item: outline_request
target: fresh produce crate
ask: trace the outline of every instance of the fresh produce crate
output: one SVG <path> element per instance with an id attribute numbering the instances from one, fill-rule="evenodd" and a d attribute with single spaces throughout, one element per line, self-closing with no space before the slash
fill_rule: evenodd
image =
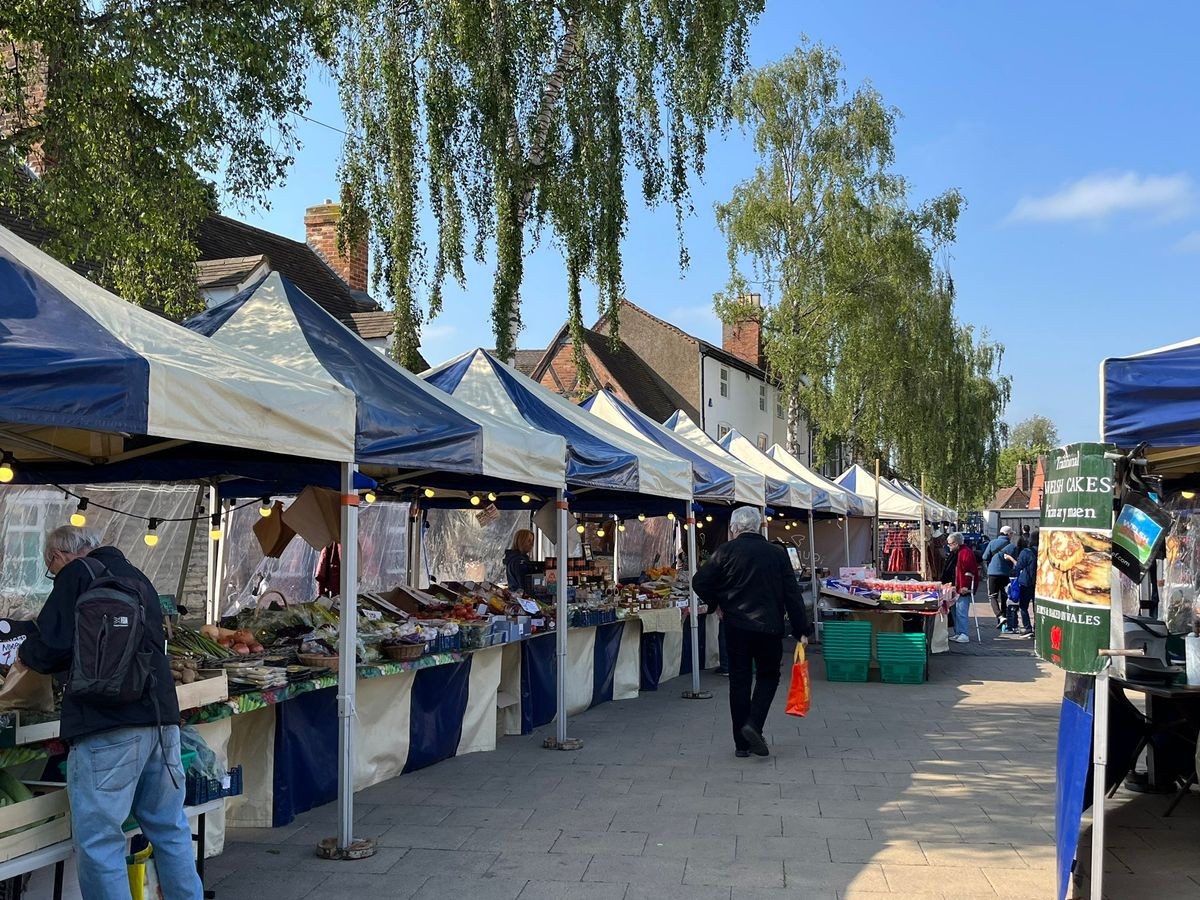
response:
<path id="1" fill-rule="evenodd" d="M 195 806 L 225 797 L 242 795 L 243 789 L 243 770 L 241 765 L 229 770 L 225 779 L 208 778 L 193 770 L 187 773 L 185 804 L 189 806 Z"/>
<path id="2" fill-rule="evenodd" d="M 426 652 L 431 653 L 439 653 L 459 651 L 462 647 L 461 633 L 451 635 L 439 635 L 426 644 Z"/>
<path id="3" fill-rule="evenodd" d="M 228 677 L 225 669 L 204 669 L 199 672 L 200 678 L 192 683 L 175 685 L 180 711 L 198 708 L 228 699 L 230 695 Z"/>
<path id="4" fill-rule="evenodd" d="M 490 637 L 492 633 L 492 625 L 490 621 L 460 624 L 461 648 L 466 649 L 481 649 L 489 646 Z"/>
<path id="5" fill-rule="evenodd" d="M 828 681 L 851 682 L 866 682 L 868 678 L 870 663 L 869 657 L 860 659 L 848 659 L 830 658 L 826 656 L 825 660 L 826 676 Z"/>
<path id="6" fill-rule="evenodd" d="M 65 785 L 25 781 L 24 785 L 34 796 L 30 799 L 21 799 L 0 808 L 0 833 L 6 833 L 0 840 L 0 861 L 6 861 L 71 838 L 71 827 L 68 798 Z M 12 799 L 10 792 L 6 790 L 5 795 Z"/>
<path id="7" fill-rule="evenodd" d="M 880 671 L 882 681 L 892 683 L 919 684 L 925 681 L 925 661 L 923 657 L 918 661 L 904 661 L 880 659 Z"/>

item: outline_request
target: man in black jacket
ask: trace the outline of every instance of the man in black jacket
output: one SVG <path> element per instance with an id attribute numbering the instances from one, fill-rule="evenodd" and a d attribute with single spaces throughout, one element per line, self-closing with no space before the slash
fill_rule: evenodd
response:
<path id="1" fill-rule="evenodd" d="M 790 622 L 792 634 L 806 643 L 810 630 L 802 597 L 787 551 L 771 544 L 761 534 L 761 514 L 752 507 L 740 507 L 731 515 L 731 540 L 716 551 L 707 564 L 697 572 L 692 583 L 697 594 L 711 609 L 717 608 L 725 626 L 729 660 L 730 706 L 736 756 L 770 755 L 762 731 L 780 680 L 785 613 Z"/>
<path id="2" fill-rule="evenodd" d="M 55 585 L 38 618 L 38 632 L 22 642 L 17 663 L 44 674 L 67 673 L 72 663 L 75 639 L 75 605 L 97 576 L 106 573 L 137 588 L 144 608 L 146 649 L 152 653 L 150 677 L 141 700 L 120 704 L 64 693 L 59 736 L 70 744 L 67 785 L 77 848 L 79 881 L 83 899 L 129 897 L 122 825 L 132 812 L 152 846 L 166 900 L 200 900 L 203 890 L 195 868 L 190 828 L 183 811 L 185 783 L 180 756 L 179 707 L 167 657 L 162 609 L 152 583 L 114 547 L 101 547 L 95 533 L 83 528 L 65 525 L 48 534 L 43 557 Z"/>

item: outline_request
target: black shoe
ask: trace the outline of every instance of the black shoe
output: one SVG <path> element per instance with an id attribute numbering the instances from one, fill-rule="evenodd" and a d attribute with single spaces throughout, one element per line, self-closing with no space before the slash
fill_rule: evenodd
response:
<path id="1" fill-rule="evenodd" d="M 769 748 L 761 734 L 750 725 L 748 724 L 743 726 L 740 732 L 743 738 L 748 744 L 751 752 L 760 757 L 765 757 L 769 755 Z"/>
<path id="2" fill-rule="evenodd" d="M 747 758 L 751 755 L 749 750 L 737 749 L 735 752 L 735 757 L 740 758 Z"/>
<path id="3" fill-rule="evenodd" d="M 727 669 L 723 668 L 715 668 L 714 673 L 720 676 L 728 677 L 729 673 Z"/>

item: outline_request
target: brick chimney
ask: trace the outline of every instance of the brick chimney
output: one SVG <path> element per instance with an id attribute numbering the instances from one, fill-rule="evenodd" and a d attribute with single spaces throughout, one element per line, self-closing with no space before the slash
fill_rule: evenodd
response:
<path id="1" fill-rule="evenodd" d="M 338 251 L 337 229 L 342 214 L 340 204 L 326 199 L 323 204 L 307 208 L 304 220 L 307 245 L 315 251 L 353 291 L 366 292 L 368 285 L 368 246 L 365 239 L 348 248 L 344 255 Z"/>
<path id="2" fill-rule="evenodd" d="M 1015 486 L 1028 494 L 1032 486 L 1033 479 L 1030 465 L 1025 462 L 1017 462 Z"/>
<path id="3" fill-rule="evenodd" d="M 22 95 L 14 108 L 0 107 L 0 136 L 8 136 L 35 123 L 46 106 L 49 68 L 47 58 L 42 54 L 40 45 L 6 42 L 0 50 L 0 66 L 4 71 L 0 78 L 7 82 L 15 76 L 20 82 Z M 28 167 L 38 176 L 44 175 L 48 165 L 48 160 L 40 142 L 33 145 L 26 160 Z"/>
<path id="4" fill-rule="evenodd" d="M 722 345 L 724 350 L 755 366 L 763 367 L 763 361 L 760 318 L 756 317 L 733 324 L 723 323 Z M 749 301 L 752 305 L 761 309 L 761 294 L 750 294 L 741 299 Z"/>

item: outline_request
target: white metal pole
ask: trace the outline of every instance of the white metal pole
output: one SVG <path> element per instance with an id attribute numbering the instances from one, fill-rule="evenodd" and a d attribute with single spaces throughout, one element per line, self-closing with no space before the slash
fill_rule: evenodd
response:
<path id="1" fill-rule="evenodd" d="M 692 584 L 699 567 L 696 532 L 696 517 L 692 503 L 689 501 L 686 519 L 688 526 L 689 595 L 689 614 L 691 634 L 691 642 L 692 696 L 700 696 L 700 678 L 699 629 L 698 597 Z"/>
<path id="2" fill-rule="evenodd" d="M 224 609 L 226 563 L 227 559 L 228 536 L 230 531 L 232 508 L 232 500 L 227 500 L 222 503 L 221 522 L 223 539 L 217 543 L 214 576 L 213 599 L 213 618 L 209 621 L 214 622 L 219 620 Z"/>
<path id="3" fill-rule="evenodd" d="M 614 586 L 619 583 L 620 579 L 620 523 L 619 517 L 613 515 L 613 582 Z"/>
<path id="4" fill-rule="evenodd" d="M 556 591 L 557 603 L 556 626 L 557 658 L 556 683 L 556 746 L 563 747 L 567 742 L 567 696 L 566 685 L 568 662 L 568 620 L 569 616 L 567 583 L 568 557 L 568 507 L 564 491 L 560 490 L 555 493 L 558 513 L 557 570 Z"/>
<path id="5" fill-rule="evenodd" d="M 846 561 L 845 565 L 848 567 L 854 566 L 850 554 L 849 526 L 850 520 L 848 513 L 840 522 L 842 528 L 843 534 L 844 551 Z"/>
<path id="6" fill-rule="evenodd" d="M 922 579 L 926 578 L 927 572 L 927 561 L 926 557 L 927 547 L 927 540 L 925 506 L 925 476 L 923 473 L 920 480 L 921 490 L 921 504 L 920 511 L 921 517 L 919 533 L 920 547 L 919 557 L 920 563 L 920 571 L 919 578 Z"/>
<path id="7" fill-rule="evenodd" d="M 358 499 L 354 485 L 356 466 L 352 463 L 344 463 L 341 468 L 341 563 L 339 644 L 338 709 L 339 723 L 338 824 L 337 845 L 339 851 L 345 851 L 353 845 L 354 763 L 354 733 L 356 682 L 358 559 Z"/>
<path id="8" fill-rule="evenodd" d="M 208 549 L 208 559 L 205 624 L 214 624 L 219 618 L 216 600 L 216 588 L 218 577 L 217 563 L 220 545 L 223 541 L 223 537 L 217 541 L 210 541 Z M 208 488 L 208 503 L 207 508 L 211 516 L 216 514 L 218 523 L 222 521 L 220 513 L 220 503 L 216 487 L 212 486 Z"/>
<path id="9" fill-rule="evenodd" d="M 817 562 L 815 544 L 815 538 L 814 515 L 812 510 L 808 510 L 808 536 L 810 548 L 811 583 L 813 594 L 813 611 L 815 619 L 819 595 L 820 582 L 817 572 Z"/>
<path id="10" fill-rule="evenodd" d="M 1093 751 L 1092 841 L 1091 878 L 1090 892 L 1091 900 L 1103 900 L 1103 872 L 1105 837 L 1105 815 L 1108 717 L 1109 697 L 1109 659 L 1102 656 L 1102 666 L 1095 679 L 1094 697 Z"/>

